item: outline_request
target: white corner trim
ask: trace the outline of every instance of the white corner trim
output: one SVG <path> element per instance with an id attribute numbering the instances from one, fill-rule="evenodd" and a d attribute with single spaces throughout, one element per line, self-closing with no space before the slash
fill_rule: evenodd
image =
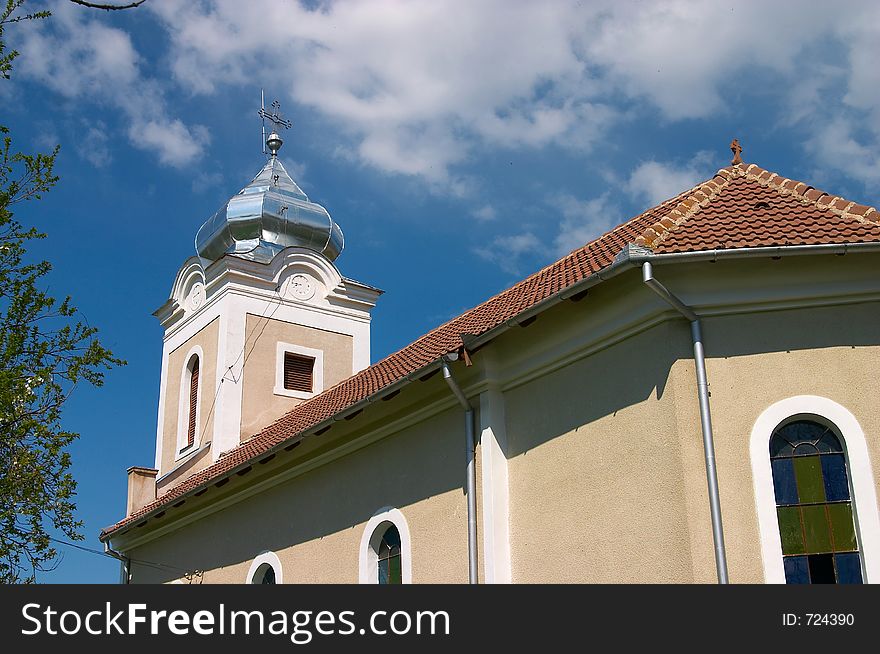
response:
<path id="1" fill-rule="evenodd" d="M 167 402 L 166 396 L 169 360 L 169 352 L 167 343 L 163 343 L 163 349 L 161 362 L 160 383 L 157 416 L 156 445 L 154 469 L 161 470 L 163 458 L 165 434 L 164 425 L 165 406 Z"/>
<path id="2" fill-rule="evenodd" d="M 276 584 L 283 584 L 283 573 L 280 560 L 274 552 L 270 551 L 266 551 L 257 556 L 253 561 L 249 569 L 244 583 L 249 584 L 254 584 L 254 577 L 260 568 L 264 565 L 268 565 L 274 569 Z"/>
<path id="3" fill-rule="evenodd" d="M 199 345 L 193 345 L 183 359 L 183 365 L 180 375 L 180 384 L 178 402 L 178 414 L 177 435 L 173 460 L 178 461 L 199 448 L 201 432 L 201 408 L 203 397 L 205 359 L 202 349 Z M 185 451 L 183 449 L 186 444 L 187 438 L 189 399 L 189 363 L 193 356 L 197 356 L 199 363 L 199 375 L 196 399 L 196 420 L 193 446 Z"/>
<path id="4" fill-rule="evenodd" d="M 864 432 L 855 417 L 843 406 L 827 398 L 808 395 L 801 395 L 779 401 L 767 408 L 758 418 L 751 433 L 750 451 L 765 578 L 766 583 L 785 583 L 781 542 L 777 520 L 775 497 L 769 453 L 769 441 L 774 430 L 786 419 L 818 417 L 822 421 L 832 423 L 842 437 L 853 495 L 853 506 L 858 542 L 862 556 L 864 581 L 868 583 L 880 583 L 880 522 L 873 473 Z"/>
<path id="5" fill-rule="evenodd" d="M 323 372 L 324 368 L 323 361 L 323 351 L 294 344 L 278 342 L 276 348 L 276 361 L 274 394 L 301 399 L 308 399 L 323 391 Z M 312 392 L 307 392 L 291 390 L 284 387 L 284 356 L 287 352 L 300 355 L 314 359 L 313 378 L 313 387 Z"/>
<path id="6" fill-rule="evenodd" d="M 398 530 L 401 541 L 401 563 L 402 583 L 407 584 L 412 584 L 412 558 L 410 534 L 406 520 L 402 513 L 396 508 L 385 507 L 372 516 L 364 529 L 360 543 L 359 564 L 359 584 L 378 584 L 378 559 L 376 549 L 384 532 L 384 526 L 388 523 L 393 524 Z"/>
<path id="7" fill-rule="evenodd" d="M 499 390 L 492 388 L 480 394 L 480 415 L 481 429 L 480 450 L 481 456 L 482 508 L 484 583 L 512 583 L 509 531 L 509 501 L 508 464 L 505 452 L 507 443 L 504 398 Z"/>

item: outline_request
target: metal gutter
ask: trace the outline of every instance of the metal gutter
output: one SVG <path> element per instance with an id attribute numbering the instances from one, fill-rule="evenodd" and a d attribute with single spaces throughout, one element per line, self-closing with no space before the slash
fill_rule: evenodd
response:
<path id="1" fill-rule="evenodd" d="M 651 250 L 630 244 L 625 246 L 610 265 L 557 292 L 477 337 L 469 340 L 467 346 L 469 350 L 473 350 L 489 342 L 509 329 L 542 312 L 602 282 L 613 278 L 625 271 L 649 261 L 658 264 L 695 261 L 716 261 L 728 259 L 778 257 L 823 254 L 880 253 L 880 242 L 868 243 L 762 247 L 663 254 L 653 254 Z M 348 415 L 361 410 L 372 403 L 441 367 L 444 354 L 435 360 L 328 418 L 307 430 L 311 434 L 321 431 Z M 186 499 L 216 483 L 219 479 L 209 479 L 175 500 Z M 260 458 L 275 453 L 290 445 L 292 439 L 288 439 L 261 453 Z M 251 459 L 228 471 L 225 476 L 230 476 L 253 464 Z M 165 505 L 161 505 L 138 519 L 139 523 L 164 510 Z M 106 541 L 106 532 L 102 531 L 99 540 Z M 114 534 L 125 533 L 117 529 Z M 131 526 L 122 529 L 129 531 Z"/>
<path id="2" fill-rule="evenodd" d="M 443 376 L 456 398 L 465 410 L 466 460 L 467 531 L 468 535 L 468 562 L 469 584 L 478 584 L 477 569 L 476 497 L 475 450 L 475 414 L 473 408 L 456 381 L 447 362 L 457 360 L 458 354 L 444 357 L 442 363 Z"/>
<path id="3" fill-rule="evenodd" d="M 297 434 L 298 438 L 289 438 L 232 468 L 225 472 L 222 478 L 227 478 L 253 465 L 253 461 L 258 458 L 263 458 L 281 451 L 290 446 L 292 442 L 323 431 L 352 414 L 359 412 L 369 405 L 398 390 L 415 380 L 441 367 L 442 358 L 438 358 L 425 366 L 386 386 L 375 393 L 349 406 L 311 427 L 305 433 Z M 188 499 L 216 484 L 221 478 L 210 478 L 182 495 L 173 498 L 175 503 Z M 114 536 L 128 531 L 137 524 L 150 519 L 156 514 L 166 510 L 168 502 L 160 505 L 141 516 L 130 525 L 113 531 Z M 106 543 L 109 539 L 109 533 L 103 530 L 99 536 L 99 540 Z"/>
<path id="4" fill-rule="evenodd" d="M 697 380 L 697 387 L 709 498 L 717 577 L 719 584 L 729 584 L 719 493 L 707 379 L 701 325 L 699 318 L 694 311 L 666 289 L 653 275 L 652 263 L 648 260 L 642 264 L 643 278 L 644 283 L 690 321 Z"/>
<path id="5" fill-rule="evenodd" d="M 126 585 L 130 583 L 130 578 L 131 574 L 130 570 L 131 566 L 131 562 L 129 558 L 113 550 L 109 539 L 104 542 L 104 550 L 106 554 L 120 561 L 120 583 Z"/>
<path id="6" fill-rule="evenodd" d="M 717 261 L 732 259 L 761 258 L 780 258 L 784 256 L 796 256 L 830 254 L 841 255 L 861 253 L 880 253 L 880 242 L 866 243 L 760 247 L 756 248 L 716 249 L 695 252 L 655 254 L 649 249 L 630 244 L 623 248 L 611 265 L 561 290 L 468 342 L 468 349 L 473 350 L 496 338 L 500 334 L 555 305 L 616 276 L 629 269 L 639 266 L 647 261 L 660 265 L 682 262 Z"/>

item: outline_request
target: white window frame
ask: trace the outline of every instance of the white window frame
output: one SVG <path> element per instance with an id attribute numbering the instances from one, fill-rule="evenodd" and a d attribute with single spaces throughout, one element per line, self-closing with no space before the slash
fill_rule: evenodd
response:
<path id="1" fill-rule="evenodd" d="M 378 584 L 378 548 L 385 531 L 389 525 L 394 525 L 399 532 L 401 543 L 400 551 L 402 584 L 412 584 L 412 557 L 410 533 L 405 517 L 397 508 L 385 507 L 371 517 L 364 529 L 360 545 L 359 568 L 359 584 Z"/>
<path id="2" fill-rule="evenodd" d="M 276 366 L 275 383 L 273 393 L 277 395 L 302 399 L 308 399 L 323 391 L 324 378 L 323 373 L 323 350 L 282 342 L 278 342 L 276 348 Z M 312 374 L 312 392 L 291 390 L 284 387 L 284 360 L 286 352 L 312 358 L 315 360 Z"/>
<path id="3" fill-rule="evenodd" d="M 177 437 L 175 451 L 175 462 L 199 449 L 201 430 L 201 408 L 203 396 L 202 391 L 205 376 L 204 371 L 205 358 L 201 346 L 193 345 L 183 360 L 184 364 L 181 372 L 179 397 Z M 187 447 L 187 437 L 190 383 L 190 369 L 189 364 L 193 357 L 197 355 L 199 362 L 199 376 L 196 394 L 196 415 L 194 441 L 192 447 Z"/>
<path id="4" fill-rule="evenodd" d="M 246 584 L 256 584 L 254 580 L 256 575 L 265 564 L 273 568 L 275 575 L 275 584 L 283 584 L 283 574 L 281 562 L 277 555 L 271 551 L 266 551 L 255 557 L 248 571 L 245 581 Z"/>
<path id="5" fill-rule="evenodd" d="M 827 398 L 809 395 L 801 395 L 779 401 L 767 408 L 758 418 L 751 433 L 750 452 L 765 579 L 766 583 L 785 583 L 783 556 L 776 511 L 776 505 L 769 451 L 769 444 L 773 433 L 782 423 L 800 419 L 814 420 L 832 427 L 840 437 L 846 457 L 852 495 L 852 504 L 857 537 L 861 555 L 864 583 L 880 583 L 880 518 L 872 468 L 864 432 L 853 414 L 841 405 Z"/>

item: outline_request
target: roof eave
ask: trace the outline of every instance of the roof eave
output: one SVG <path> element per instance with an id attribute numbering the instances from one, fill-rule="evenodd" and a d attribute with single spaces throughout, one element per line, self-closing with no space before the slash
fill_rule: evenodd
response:
<path id="1" fill-rule="evenodd" d="M 474 350 L 490 342 L 508 330 L 564 301 L 647 261 L 657 264 L 663 264 L 732 259 L 775 257 L 826 254 L 842 255 L 859 253 L 880 252 L 880 242 L 861 242 L 844 244 L 827 244 L 703 250 L 690 252 L 657 254 L 646 248 L 631 244 L 622 249 L 611 264 L 548 297 L 480 335 L 467 341 L 467 350 Z M 294 442 L 324 430 L 349 415 L 357 412 L 439 367 L 451 350 L 413 372 L 305 430 L 295 434 L 266 450 L 217 476 L 209 479 L 183 494 L 159 505 L 130 524 L 110 530 L 102 530 L 99 539 L 103 542 L 125 533 L 167 509 L 169 503 L 188 499 L 196 494 L 250 466 L 257 460 L 285 449 Z"/>

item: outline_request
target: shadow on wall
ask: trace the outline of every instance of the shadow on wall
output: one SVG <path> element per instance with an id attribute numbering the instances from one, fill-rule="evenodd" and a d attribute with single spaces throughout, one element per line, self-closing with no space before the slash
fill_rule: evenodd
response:
<path id="1" fill-rule="evenodd" d="M 259 553 L 266 550 L 279 552 L 293 546 L 324 539 L 325 553 L 317 557 L 320 547 L 302 554 L 318 572 L 328 565 L 349 567 L 342 557 L 351 557 L 352 582 L 357 582 L 357 558 L 361 532 L 354 528 L 366 522 L 381 507 L 392 506 L 405 510 L 424 499 L 443 495 L 440 506 L 424 509 L 437 519 L 419 519 L 421 541 L 442 543 L 447 536 L 455 543 L 466 543 L 463 452 L 462 417 L 457 407 L 434 417 L 427 425 L 422 424 L 386 438 L 334 461 L 203 518 L 176 531 L 174 535 L 150 542 L 135 551 L 134 558 L 153 562 L 172 562 L 175 567 L 214 570 L 250 561 Z M 175 574 L 134 564 L 135 579 L 151 583 L 172 580 Z M 467 548 L 444 547 L 445 556 L 462 568 L 464 582 L 467 574 Z M 327 542 L 326 536 L 344 533 L 344 546 Z"/>
<path id="2" fill-rule="evenodd" d="M 461 491 L 464 481 L 461 410 L 455 407 L 431 419 L 288 482 L 182 528 L 175 537 L 154 541 L 141 549 L 137 559 L 178 562 L 209 570 L 246 562 L 265 549 L 277 551 L 348 530 L 367 521 L 382 506 L 408 507 L 453 490 Z M 651 480 L 660 466 L 673 476 L 683 474 L 675 429 L 674 394 L 669 392 L 670 374 L 676 362 L 686 361 L 686 401 L 697 411 L 691 389 L 693 382 L 692 348 L 687 321 L 675 319 L 660 324 L 612 346 L 505 393 L 507 406 L 508 458 L 512 459 L 573 431 L 582 432 L 595 446 L 595 458 L 627 457 L 628 448 L 658 453 L 648 468 L 629 471 Z M 880 339 L 877 326 L 878 302 L 845 307 L 781 311 L 706 319 L 704 332 L 711 379 L 712 360 L 769 352 L 877 345 Z M 465 542 L 465 498 L 462 491 L 436 505 L 424 537 Z M 445 553 L 466 571 L 467 550 L 452 548 Z M 540 321 L 519 337 L 535 339 L 535 330 L 553 327 Z M 165 573 L 146 569 L 138 571 L 152 582 Z M 627 488 L 619 488 L 619 502 L 626 502 Z M 666 500 L 674 501 L 679 488 L 672 487 Z M 438 375 L 424 386 L 444 384 Z M 357 557 L 356 544 L 346 556 Z M 360 532 L 350 537 L 357 544 Z M 700 428 L 694 424 L 696 439 Z"/>
<path id="3" fill-rule="evenodd" d="M 586 427 L 603 417 L 614 417 L 619 412 L 646 400 L 656 393 L 657 400 L 662 400 L 672 366 L 679 360 L 693 361 L 692 346 L 687 320 L 673 319 L 577 362 L 508 394 L 508 405 L 516 408 L 508 413 L 509 459 L 568 432 Z M 713 359 L 742 357 L 765 353 L 776 353 L 844 347 L 880 346 L 880 302 L 868 302 L 841 306 L 784 310 L 703 319 L 704 343 L 710 369 Z M 520 429 L 516 417 L 520 409 L 534 415 L 530 429 Z M 694 383 L 690 376 L 685 383 Z"/>

